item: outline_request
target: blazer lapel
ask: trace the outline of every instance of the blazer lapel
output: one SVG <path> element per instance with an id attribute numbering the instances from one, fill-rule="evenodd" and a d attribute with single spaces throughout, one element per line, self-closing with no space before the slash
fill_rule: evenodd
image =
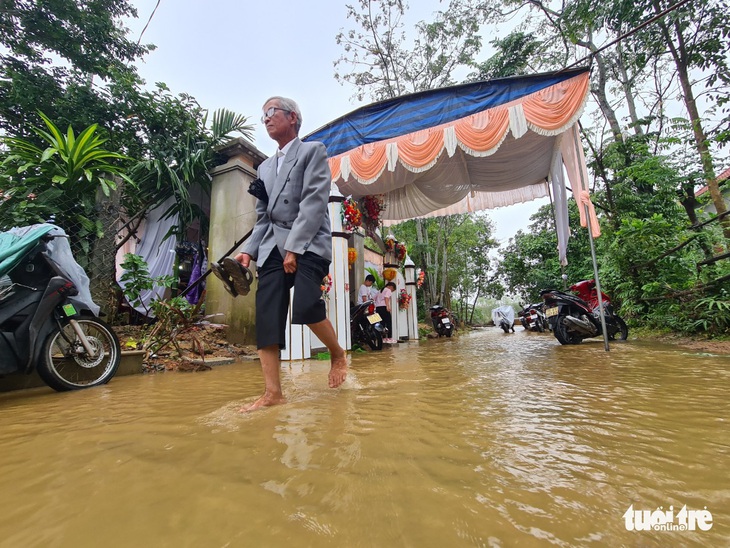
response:
<path id="1" fill-rule="evenodd" d="M 280 169 L 278 175 L 276 175 L 276 159 L 272 162 L 273 166 L 273 174 L 275 182 L 272 191 L 269 196 L 269 212 L 273 208 L 279 195 L 283 189 L 286 183 L 289 179 L 289 174 L 297 160 L 298 149 L 301 142 L 298 138 L 296 138 L 283 160 L 283 164 Z"/>
<path id="2" fill-rule="evenodd" d="M 266 168 L 266 172 L 263 172 L 264 180 L 264 184 L 266 187 L 266 193 L 269 197 L 269 205 L 271 205 L 271 195 L 273 194 L 276 183 L 276 156 L 269 159 L 269 164 Z"/>

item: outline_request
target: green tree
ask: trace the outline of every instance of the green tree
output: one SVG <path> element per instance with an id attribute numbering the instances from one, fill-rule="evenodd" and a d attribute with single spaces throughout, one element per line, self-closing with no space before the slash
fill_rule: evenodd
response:
<path id="1" fill-rule="evenodd" d="M 503 39 L 494 39 L 489 43 L 498 51 L 488 59 L 477 66 L 477 72 L 469 74 L 466 81 L 478 81 L 526 74 L 536 72 L 541 68 L 535 65 L 536 61 L 544 62 L 539 54 L 542 44 L 535 36 L 521 31 L 514 31 Z"/>
<path id="2" fill-rule="evenodd" d="M 557 252 L 557 239 L 551 206 L 547 205 L 541 207 L 530 219 L 527 231 L 520 230 L 501 252 L 501 261 L 497 269 L 498 278 L 505 286 L 509 293 L 518 297 L 525 303 L 538 302 L 540 290 L 551 288 L 561 288 L 565 286 L 562 277 L 565 273 L 567 286 L 586 278 L 594 278 L 587 229 L 580 226 L 578 209 L 574 201 L 569 200 L 569 224 L 571 232 L 567 250 L 568 266 L 561 267 Z"/>
<path id="3" fill-rule="evenodd" d="M 116 100 L 109 96 L 108 83 L 136 77 L 136 70 L 131 63 L 148 52 L 152 48 L 131 41 L 121 23 L 124 17 L 136 17 L 137 13 L 131 2 L 124 0 L 96 0 L 85 2 L 70 0 L 45 0 L 41 2 L 26 0 L 5 0 L 0 11 L 0 129 L 4 134 L 29 137 L 37 109 L 59 124 L 85 127 L 96 123 L 109 128 L 109 121 L 118 119 L 115 113 Z"/>
<path id="4" fill-rule="evenodd" d="M 456 303 L 451 302 L 460 318 L 471 324 L 473 320 L 479 299 L 485 296 L 501 298 L 503 291 L 502 285 L 497 282 L 493 272 L 490 256 L 490 252 L 498 246 L 492 235 L 493 231 L 493 224 L 486 215 L 481 214 L 469 215 L 464 223 L 459 226 L 451 240 L 449 268 L 449 281 L 450 293 L 456 297 Z"/>
<path id="5" fill-rule="evenodd" d="M 403 19 L 408 9 L 407 3 L 402 0 L 358 0 L 356 5 L 347 5 L 347 18 L 353 20 L 354 28 L 342 29 L 335 39 L 344 52 L 335 63 L 335 77 L 339 82 L 351 84 L 355 89 L 355 96 L 360 100 L 367 96 L 375 100 L 389 99 L 408 93 L 436 88 L 455 83 L 451 76 L 458 67 L 472 65 L 474 56 L 481 46 L 478 24 L 474 18 L 464 17 L 450 5 L 446 10 L 437 12 L 432 22 L 420 22 L 416 24 L 412 35 L 405 33 Z"/>

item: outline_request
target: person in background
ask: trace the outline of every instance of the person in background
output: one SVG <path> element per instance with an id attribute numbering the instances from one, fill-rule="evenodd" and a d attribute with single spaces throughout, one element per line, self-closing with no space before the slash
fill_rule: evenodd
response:
<path id="1" fill-rule="evenodd" d="M 388 281 L 382 291 L 377 293 L 374 300 L 375 302 L 376 310 L 380 315 L 387 330 L 388 338 L 393 339 L 391 304 L 391 295 L 396 290 L 396 286 L 394 282 Z"/>
<path id="2" fill-rule="evenodd" d="M 264 104 L 262 120 L 270 137 L 279 144 L 276 152 L 258 167 L 258 187 L 248 190 L 256 196 L 257 221 L 251 236 L 235 259 L 246 269 L 253 259 L 258 263 L 258 287 L 256 295 L 256 339 L 265 385 L 265 393 L 243 411 L 249 411 L 286 402 L 280 383 L 280 350 L 285 347 L 285 331 L 291 286 L 295 288 L 292 310 L 292 324 L 307 324 L 312 331 L 327 347 L 332 357 L 328 383 L 331 388 L 339 387 L 345 380 L 347 372 L 347 354 L 339 344 L 333 327 L 327 316 L 321 288 L 322 280 L 328 274 L 332 253 L 331 227 L 328 206 L 331 178 L 325 146 L 319 142 L 302 142 L 298 137 L 302 121 L 300 109 L 293 100 L 279 96 L 268 99 Z"/>
<path id="3" fill-rule="evenodd" d="M 370 274 L 368 274 L 359 289 L 359 295 L 358 302 L 360 303 L 365 302 L 369 300 L 374 300 L 376 290 L 372 287 L 376 280 L 374 276 Z"/>

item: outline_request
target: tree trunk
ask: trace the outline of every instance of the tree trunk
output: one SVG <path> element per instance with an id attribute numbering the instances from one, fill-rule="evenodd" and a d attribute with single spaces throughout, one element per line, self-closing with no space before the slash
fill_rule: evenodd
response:
<path id="1" fill-rule="evenodd" d="M 602 112 L 608 122 L 615 140 L 623 144 L 623 137 L 620 125 L 614 109 L 610 105 L 606 92 L 607 80 L 605 63 L 600 53 L 595 53 L 598 49 L 592 41 L 585 42 L 579 42 L 579 45 L 585 47 L 595 54 L 594 59 L 596 63 L 597 82 L 591 89 L 597 101 Z"/>
<path id="2" fill-rule="evenodd" d="M 659 25 L 666 40 L 669 49 L 676 66 L 679 79 L 683 94 L 683 100 L 690 118 L 695 140 L 695 145 L 700 157 L 706 184 L 709 190 L 713 203 L 718 214 L 726 213 L 727 209 L 715 175 L 712 157 L 709 150 L 707 139 L 697 107 L 690 80 L 688 67 L 689 63 L 681 27 L 678 21 L 673 24 L 678 44 L 673 43 L 669 29 L 663 21 L 659 21 Z M 730 241 L 730 217 L 727 216 L 720 221 L 725 239 Z M 653 5 L 657 13 L 662 11 L 658 0 L 654 0 Z"/>
<path id="3" fill-rule="evenodd" d="M 112 322 L 117 309 L 116 258 L 116 224 L 119 218 L 119 198 L 121 194 L 122 181 L 117 181 L 117 190 L 112 190 L 109 197 L 105 196 L 100 188 L 97 192 L 96 204 L 97 214 L 97 220 L 101 222 L 103 233 L 102 237 L 95 239 L 92 245 L 89 263 L 87 269 L 90 280 L 90 290 L 93 301 L 101 307 L 101 313 L 106 315 L 107 321 Z"/>
<path id="4" fill-rule="evenodd" d="M 628 75 L 626 68 L 627 63 L 623 63 L 623 51 L 621 45 L 621 41 L 617 45 L 617 51 L 619 56 L 618 63 L 619 78 L 630 117 L 634 130 L 637 135 L 643 135 L 643 130 L 641 126 L 638 122 L 639 118 L 637 111 L 633 93 L 633 87 L 631 79 Z"/>

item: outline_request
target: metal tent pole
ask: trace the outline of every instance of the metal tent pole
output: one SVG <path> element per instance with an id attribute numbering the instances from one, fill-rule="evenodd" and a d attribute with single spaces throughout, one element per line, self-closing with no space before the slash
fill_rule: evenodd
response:
<path id="1" fill-rule="evenodd" d="M 599 313 L 603 334 L 605 351 L 610 351 L 603 306 L 602 293 L 599 279 L 596 255 L 593 235 L 590 221 L 588 204 L 584 204 L 586 223 L 588 229 L 590 246 L 595 280 L 598 299 Z M 581 187 L 583 191 L 588 192 L 587 180 L 585 181 L 583 166 L 580 164 L 579 169 L 581 181 Z M 579 148 L 578 133 L 574 129 L 574 144 L 576 151 L 576 159 L 579 161 L 581 157 Z"/>

